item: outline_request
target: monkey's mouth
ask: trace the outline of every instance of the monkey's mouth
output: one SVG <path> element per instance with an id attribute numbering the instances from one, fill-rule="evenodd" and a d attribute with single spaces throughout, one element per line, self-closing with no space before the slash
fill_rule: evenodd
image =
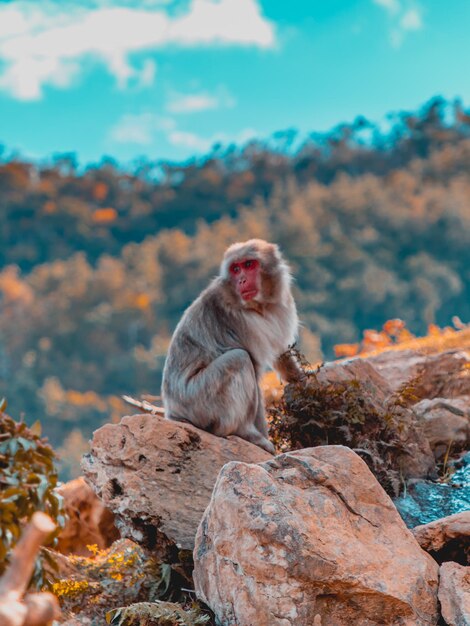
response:
<path id="1" fill-rule="evenodd" d="M 251 289 L 240 293 L 243 300 L 250 300 L 254 298 L 258 294 L 258 290 L 255 289 Z"/>

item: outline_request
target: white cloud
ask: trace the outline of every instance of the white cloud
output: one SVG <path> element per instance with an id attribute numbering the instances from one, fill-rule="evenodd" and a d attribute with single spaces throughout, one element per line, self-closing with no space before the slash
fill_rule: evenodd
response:
<path id="1" fill-rule="evenodd" d="M 206 45 L 249 45 L 264 48 L 272 47 L 275 42 L 274 25 L 263 17 L 257 0 L 191 0 L 185 12 L 172 15 L 159 3 L 141 0 L 129 6 L 113 6 L 102 0 L 84 0 L 71 4 L 49 0 L 39 3 L 33 0 L 18 0 L 14 4 L 0 5 L 0 88 L 19 99 L 27 100 L 40 98 L 45 85 L 68 87 L 87 63 L 100 61 L 117 80 L 119 86 L 124 87 L 132 80 L 142 86 L 151 84 L 155 75 L 155 65 L 147 58 L 141 71 L 132 66 L 131 55 L 151 52 L 170 45 L 188 47 Z"/>
<path id="2" fill-rule="evenodd" d="M 217 133 L 206 136 L 178 128 L 176 121 L 172 118 L 165 117 L 149 112 L 144 112 L 140 114 L 125 114 L 111 130 L 109 137 L 113 143 L 123 143 L 147 146 L 153 144 L 161 134 L 172 145 L 177 147 L 186 148 L 198 153 L 207 153 L 214 144 L 220 143 L 226 145 L 233 143 L 238 144 L 243 144 L 259 135 L 254 129 L 248 128 L 234 134 Z"/>
<path id="3" fill-rule="evenodd" d="M 422 28 L 423 24 L 421 12 L 416 8 L 411 8 L 403 15 L 400 22 L 401 26 L 404 30 L 418 30 Z"/>
<path id="4" fill-rule="evenodd" d="M 182 96 L 182 97 L 172 102 L 168 105 L 168 110 L 173 113 L 184 113 L 201 111 L 218 108 L 218 101 L 215 97 L 205 94 L 194 94 L 192 95 Z"/>
<path id="5" fill-rule="evenodd" d="M 209 151 L 214 142 L 209 138 L 205 138 L 191 132 L 174 130 L 169 133 L 167 138 L 168 138 L 169 143 L 175 146 L 189 148 L 192 150 L 203 153 Z"/>
<path id="6" fill-rule="evenodd" d="M 259 135 L 254 129 L 246 128 L 235 134 L 231 135 L 224 133 L 217 133 L 207 137 L 201 136 L 195 133 L 177 130 L 177 129 L 170 131 L 167 135 L 167 139 L 173 146 L 188 148 L 200 153 L 206 153 L 216 144 L 228 145 L 233 143 L 240 145 L 245 143 Z"/>
<path id="7" fill-rule="evenodd" d="M 392 14 L 395 14 L 399 12 L 401 7 L 399 0 L 373 0 L 375 4 L 382 7 Z"/>
<path id="8" fill-rule="evenodd" d="M 421 7 L 417 3 L 412 0 L 371 0 L 377 5 L 383 8 L 387 14 L 390 26 L 389 37 L 392 47 L 399 48 L 402 44 L 406 34 L 412 31 L 418 31 L 424 27 Z"/>
<path id="9" fill-rule="evenodd" d="M 172 93 L 166 107 L 169 112 L 173 114 L 181 114 L 198 112 L 223 108 L 231 108 L 236 104 L 234 99 L 224 87 L 219 87 L 215 93 L 211 94 L 207 92 L 200 92 L 189 94 L 183 94 L 175 92 Z"/>
<path id="10" fill-rule="evenodd" d="M 176 127 L 175 122 L 169 118 L 165 118 L 149 112 L 145 112 L 140 114 L 125 114 L 110 131 L 110 137 L 113 142 L 120 143 L 127 143 L 141 145 L 149 145 L 154 141 L 155 135 L 159 132 L 172 132 Z"/>
<path id="11" fill-rule="evenodd" d="M 157 69 L 155 61 L 151 59 L 146 59 L 143 64 L 139 74 L 139 86 L 144 87 L 152 85 L 154 81 Z"/>

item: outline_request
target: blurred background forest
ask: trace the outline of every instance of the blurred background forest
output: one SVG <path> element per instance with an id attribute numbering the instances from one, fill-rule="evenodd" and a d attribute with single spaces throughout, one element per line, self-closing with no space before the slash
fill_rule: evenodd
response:
<path id="1" fill-rule="evenodd" d="M 417 112 L 393 116 L 387 129 L 376 127 L 363 118 L 300 142 L 294 130 L 277 133 L 267 142 L 254 141 L 241 148 L 215 146 L 210 155 L 183 163 L 140 161 L 134 171 L 125 171 L 110 158 L 81 170 L 73 154 L 60 155 L 44 166 L 3 154 L 0 169 L 0 396 L 8 397 L 10 413 L 31 423 L 39 418 L 53 445 L 61 448 L 65 460 L 64 479 L 81 454 L 92 431 L 106 420 L 117 419 L 125 412 L 119 395 L 158 394 L 168 340 L 183 310 L 216 273 L 223 250 L 231 242 L 257 236 L 278 242 L 291 264 L 296 281 L 295 294 L 303 323 L 302 348 L 311 360 L 333 357 L 333 344 L 357 341 L 365 328 L 380 328 L 387 319 L 401 317 L 413 333 L 424 333 L 428 324 L 447 325 L 455 314 L 465 321 L 470 320 L 470 116 L 460 104 L 436 98 Z"/>

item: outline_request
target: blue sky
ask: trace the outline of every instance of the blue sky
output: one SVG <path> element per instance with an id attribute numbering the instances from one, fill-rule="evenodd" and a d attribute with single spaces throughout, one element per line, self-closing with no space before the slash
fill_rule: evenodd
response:
<path id="1" fill-rule="evenodd" d="M 42 160 L 57 152 L 76 152 L 82 165 L 110 155 L 124 164 L 143 155 L 151 159 L 181 160 L 207 151 L 214 142 L 243 142 L 254 136 L 267 137 L 276 131 L 295 127 L 302 133 L 327 130 L 342 121 L 351 121 L 360 114 L 380 123 L 388 112 L 416 109 L 432 96 L 458 97 L 470 105 L 470 4 L 469 0 L 216 0 L 0 0 L 0 143 L 24 156 Z"/>

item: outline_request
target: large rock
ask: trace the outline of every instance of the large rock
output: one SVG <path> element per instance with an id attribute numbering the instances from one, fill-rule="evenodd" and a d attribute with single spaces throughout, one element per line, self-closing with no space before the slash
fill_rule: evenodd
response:
<path id="1" fill-rule="evenodd" d="M 375 427 L 378 419 L 382 421 L 390 438 L 388 449 L 380 449 L 381 442 L 377 441 L 380 458 L 389 458 L 390 468 L 399 469 L 401 477 L 410 478 L 424 478 L 434 474 L 435 470 L 435 460 L 422 426 L 418 421 L 414 412 L 388 383 L 378 370 L 371 363 L 369 359 L 357 358 L 328 363 L 318 371 L 316 379 L 321 385 L 336 384 L 359 384 L 363 411 L 369 415 L 375 415 L 373 422 Z M 368 439 L 381 438 L 384 433 L 373 432 L 372 427 Z M 398 440 L 400 445 L 395 445 Z"/>
<path id="2" fill-rule="evenodd" d="M 115 514 L 117 527 L 123 537 L 127 537 L 151 549 L 157 548 L 162 554 L 175 548 L 192 551 L 197 527 L 210 498 L 219 471 L 224 464 L 235 459 L 255 464 L 273 457 L 260 448 L 237 437 L 223 438 L 217 437 L 189 425 L 170 421 L 146 413 L 123 418 L 119 424 L 107 424 L 94 433 L 90 453 L 84 457 L 82 465 L 85 476 L 105 506 Z"/>
<path id="3" fill-rule="evenodd" d="M 441 612 L 447 626 L 469 626 L 470 622 L 470 567 L 465 567 L 453 562 L 446 562 L 440 566 L 440 579 L 438 596 L 441 604 Z"/>
<path id="4" fill-rule="evenodd" d="M 385 350 L 376 355 L 364 357 L 387 382 L 392 391 L 396 391 L 405 384 L 416 377 L 423 365 L 429 357 L 422 352 L 415 350 L 408 349 L 404 350 Z"/>
<path id="5" fill-rule="evenodd" d="M 222 469 L 196 537 L 194 578 L 197 595 L 212 608 L 221 624 L 236 624 L 240 626 L 379 626 L 397 625 L 416 626 L 437 624 L 437 597 L 438 565 L 420 547 L 401 519 L 393 504 L 360 457 L 342 445 L 306 449 L 282 455 L 262 464 L 230 463 Z"/>
<path id="6" fill-rule="evenodd" d="M 470 511 L 464 511 L 459 513 L 436 520 L 427 524 L 416 526 L 412 531 L 416 539 L 422 548 L 431 553 L 434 558 L 439 562 L 448 561 L 457 561 L 464 565 L 470 562 Z"/>
<path id="7" fill-rule="evenodd" d="M 470 394 L 470 374 L 468 368 L 470 361 L 470 354 L 465 350 L 449 350 L 435 354 L 426 354 L 424 350 L 389 350 L 366 359 L 387 382 L 394 391 L 411 382 L 418 399 L 442 397 L 451 398 Z"/>
<path id="8" fill-rule="evenodd" d="M 363 390 L 374 403 L 377 408 L 381 407 L 393 393 L 393 389 L 381 374 L 376 367 L 371 364 L 369 359 L 356 357 L 327 363 L 320 369 L 316 377 L 320 383 L 342 383 L 354 380 L 360 381 Z"/>
<path id="9" fill-rule="evenodd" d="M 414 411 L 422 422 L 424 433 L 437 459 L 441 458 L 452 444 L 455 449 L 464 449 L 470 442 L 470 395 L 456 398 L 439 398 L 425 399 L 414 405 Z"/>

